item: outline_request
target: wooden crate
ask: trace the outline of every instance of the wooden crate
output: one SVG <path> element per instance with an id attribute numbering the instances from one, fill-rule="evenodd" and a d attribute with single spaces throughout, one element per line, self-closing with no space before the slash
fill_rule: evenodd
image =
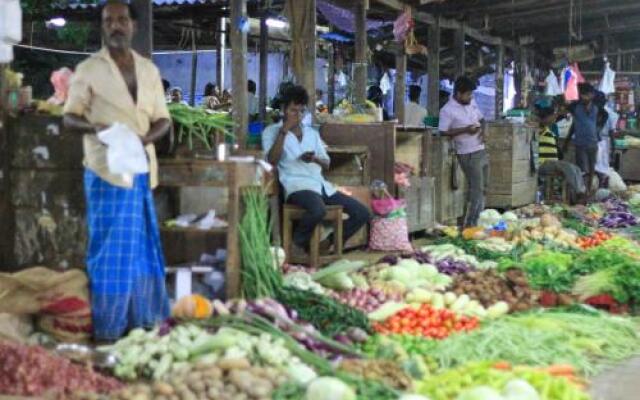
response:
<path id="1" fill-rule="evenodd" d="M 351 196 L 359 201 L 364 205 L 371 211 L 370 206 L 371 195 L 370 190 L 368 186 L 343 186 L 343 188 L 351 193 Z M 368 226 L 365 225 L 348 240 L 344 247 L 346 249 L 350 249 L 362 247 L 368 245 Z"/>
<path id="2" fill-rule="evenodd" d="M 534 202 L 538 183 L 537 173 L 532 173 L 530 168 L 531 158 L 531 142 L 535 133 L 535 128 L 520 124 L 514 124 L 502 122 L 488 124 L 487 150 L 489 157 L 489 185 L 486 203 L 486 207 L 497 208 L 511 208 L 523 206 Z"/>
<path id="3" fill-rule="evenodd" d="M 410 233 L 422 231 L 434 228 L 436 224 L 435 211 L 436 194 L 435 189 L 435 178 L 431 177 L 412 177 L 410 180 L 411 186 L 405 189 L 400 190 L 400 194 L 407 201 L 407 218 L 409 231 Z"/>
<path id="4" fill-rule="evenodd" d="M 445 224 L 452 224 L 457 223 L 458 218 L 463 217 L 465 210 L 465 205 L 466 179 L 453 150 L 453 145 L 449 139 L 441 136 L 436 136 L 432 138 L 430 150 L 429 151 L 428 169 L 428 174 L 434 178 L 435 202 L 435 218 L 438 223 Z M 457 187 L 454 187 L 453 180 L 454 170 L 457 183 Z"/>
<path id="5" fill-rule="evenodd" d="M 371 162 L 370 177 L 372 180 L 379 179 L 385 182 L 389 188 L 394 188 L 394 160 L 396 129 L 393 123 L 349 124 L 345 124 L 327 123 L 322 125 L 320 130 L 323 141 L 330 146 L 342 146 L 365 145 L 369 148 Z"/>
<path id="6" fill-rule="evenodd" d="M 343 186 L 368 186 L 370 183 L 370 161 L 369 148 L 365 145 L 359 145 L 355 146 L 330 146 L 326 149 L 331 159 L 330 168 L 325 174 L 325 178 L 336 185 Z"/>
<path id="7" fill-rule="evenodd" d="M 628 148 L 630 149 L 623 150 L 621 155 L 620 162 L 620 174 L 623 179 L 629 181 L 640 181 L 640 149 L 632 148 Z"/>

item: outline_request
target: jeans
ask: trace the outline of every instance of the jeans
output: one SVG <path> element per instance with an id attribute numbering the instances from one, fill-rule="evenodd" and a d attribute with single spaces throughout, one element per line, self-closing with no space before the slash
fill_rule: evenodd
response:
<path id="1" fill-rule="evenodd" d="M 476 226 L 478 222 L 479 216 L 485 206 L 485 194 L 488 187 L 489 167 L 488 157 L 485 150 L 480 150 L 474 153 L 458 155 L 458 160 L 467 180 L 468 190 L 468 197 L 464 223 L 464 227 Z"/>
<path id="2" fill-rule="evenodd" d="M 322 222 L 326 212 L 325 205 L 339 205 L 343 207 L 343 212 L 347 214 L 349 218 L 343 222 L 343 241 L 345 242 L 370 220 L 370 214 L 367 208 L 357 200 L 338 191 L 330 197 L 324 193 L 321 195 L 313 191 L 304 190 L 290 194 L 286 202 L 302 208 L 306 210 L 306 212 L 297 224 L 293 234 L 293 241 L 297 246 L 307 249 L 314 229 L 316 225 Z"/>

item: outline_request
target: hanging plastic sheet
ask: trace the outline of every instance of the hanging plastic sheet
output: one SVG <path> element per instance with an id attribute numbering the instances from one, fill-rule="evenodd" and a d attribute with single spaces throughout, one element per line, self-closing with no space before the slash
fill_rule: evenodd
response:
<path id="1" fill-rule="evenodd" d="M 557 77 L 551 69 L 545 80 L 546 84 L 545 95 L 554 97 L 555 96 L 562 94 L 562 91 Z"/>
<path id="2" fill-rule="evenodd" d="M 602 79 L 599 85 L 599 90 L 606 95 L 610 94 L 615 93 L 615 86 L 614 81 L 615 83 L 616 72 L 612 70 L 608 61 L 605 63 L 605 67 Z"/>

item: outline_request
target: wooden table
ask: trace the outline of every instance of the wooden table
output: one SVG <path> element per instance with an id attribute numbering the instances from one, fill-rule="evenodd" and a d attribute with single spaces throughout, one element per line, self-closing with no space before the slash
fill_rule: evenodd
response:
<path id="1" fill-rule="evenodd" d="M 238 228 L 240 220 L 240 192 L 241 188 L 258 184 L 258 164 L 254 163 L 225 161 L 165 159 L 160 161 L 159 178 L 161 188 L 207 187 L 216 188 L 227 188 L 226 228 L 217 228 L 210 230 L 200 230 L 193 228 L 161 228 L 165 246 L 165 253 L 170 253 L 166 250 L 167 246 L 182 248 L 184 254 L 190 253 L 193 259 L 181 261 L 195 261 L 199 255 L 207 250 L 206 246 L 212 243 L 215 237 L 222 238 L 226 245 L 227 254 L 226 263 L 226 292 L 227 298 L 239 297 L 241 290 L 241 259 L 239 247 L 239 235 Z M 171 260 L 168 256 L 168 262 L 181 260 Z"/>

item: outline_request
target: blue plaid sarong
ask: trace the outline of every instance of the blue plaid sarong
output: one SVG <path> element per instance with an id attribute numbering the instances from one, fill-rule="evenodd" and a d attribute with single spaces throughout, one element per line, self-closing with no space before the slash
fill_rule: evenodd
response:
<path id="1" fill-rule="evenodd" d="M 94 336 L 97 340 L 114 340 L 119 338 L 129 329 L 137 327 L 151 327 L 169 316 L 169 304 L 165 286 L 164 259 L 161 246 L 158 224 L 148 174 L 135 175 L 133 188 L 123 188 L 109 184 L 92 171 L 85 169 L 84 180 L 85 194 L 87 202 L 87 219 L 89 239 L 87 254 L 87 266 L 90 283 Z"/>

